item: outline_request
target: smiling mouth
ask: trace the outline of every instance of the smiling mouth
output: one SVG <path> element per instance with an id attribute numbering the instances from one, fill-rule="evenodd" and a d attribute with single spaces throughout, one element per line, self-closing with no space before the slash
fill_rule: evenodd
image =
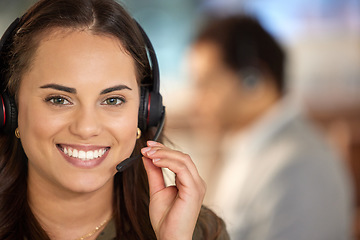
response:
<path id="1" fill-rule="evenodd" d="M 70 157 L 80 159 L 84 161 L 91 160 L 102 157 L 110 148 L 109 147 L 101 148 L 93 150 L 89 150 L 87 151 L 81 150 L 71 147 L 66 146 L 62 146 L 58 144 L 57 147 L 66 155 Z"/>

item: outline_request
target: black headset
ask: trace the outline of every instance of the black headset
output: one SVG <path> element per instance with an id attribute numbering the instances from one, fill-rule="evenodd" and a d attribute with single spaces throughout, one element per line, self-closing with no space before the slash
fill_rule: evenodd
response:
<path id="1" fill-rule="evenodd" d="M 140 24 L 135 21 L 144 39 L 151 69 L 150 80 L 150 84 L 145 86 L 141 86 L 140 93 L 141 91 L 138 119 L 138 127 L 143 131 L 145 131 L 152 127 L 158 126 L 158 130 L 155 134 L 154 140 L 156 140 L 160 134 L 164 125 L 165 111 L 162 101 L 162 97 L 159 91 L 160 85 L 159 70 L 157 58 L 154 49 L 150 40 Z M 6 68 L 9 67 L 5 56 L 12 44 L 13 37 L 20 27 L 20 19 L 16 18 L 9 26 L 1 38 L 0 43 L 0 132 L 13 133 L 17 126 L 17 109 L 14 97 L 9 94 L 6 85 L 8 81 L 5 76 Z"/>

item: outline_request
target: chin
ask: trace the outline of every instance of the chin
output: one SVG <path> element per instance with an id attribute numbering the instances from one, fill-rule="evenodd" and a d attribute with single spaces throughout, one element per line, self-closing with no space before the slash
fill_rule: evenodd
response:
<path id="1" fill-rule="evenodd" d="M 68 191 L 76 193 L 90 193 L 98 191 L 106 191 L 110 190 L 112 191 L 113 182 L 113 178 L 114 174 L 106 173 L 101 173 L 97 172 L 97 173 L 82 172 L 80 173 L 73 173 L 72 176 L 68 176 L 68 178 L 62 183 L 63 187 L 67 189 Z M 63 178 L 62 181 L 64 180 Z"/>

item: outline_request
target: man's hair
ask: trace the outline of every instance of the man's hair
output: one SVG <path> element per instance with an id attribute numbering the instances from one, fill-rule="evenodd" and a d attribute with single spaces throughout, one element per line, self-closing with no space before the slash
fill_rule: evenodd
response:
<path id="1" fill-rule="evenodd" d="M 285 55 L 282 49 L 275 39 L 267 32 L 255 18 L 244 15 L 235 15 L 226 17 L 213 19 L 209 21 L 198 34 L 195 39 L 194 43 L 205 42 L 209 42 L 214 44 L 219 47 L 223 58 L 222 59 L 229 68 L 235 71 L 240 71 L 253 68 L 260 72 L 266 72 L 271 74 L 274 80 L 279 93 L 283 93 L 285 88 L 284 77 L 284 67 Z"/>

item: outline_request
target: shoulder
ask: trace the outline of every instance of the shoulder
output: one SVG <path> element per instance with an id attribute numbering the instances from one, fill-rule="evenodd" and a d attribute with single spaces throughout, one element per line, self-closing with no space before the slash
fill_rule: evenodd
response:
<path id="1" fill-rule="evenodd" d="M 193 238 L 195 240 L 229 240 L 230 238 L 226 229 L 226 227 L 224 221 L 219 217 L 211 210 L 208 208 L 204 206 L 202 206 L 197 223 L 195 227 Z"/>

